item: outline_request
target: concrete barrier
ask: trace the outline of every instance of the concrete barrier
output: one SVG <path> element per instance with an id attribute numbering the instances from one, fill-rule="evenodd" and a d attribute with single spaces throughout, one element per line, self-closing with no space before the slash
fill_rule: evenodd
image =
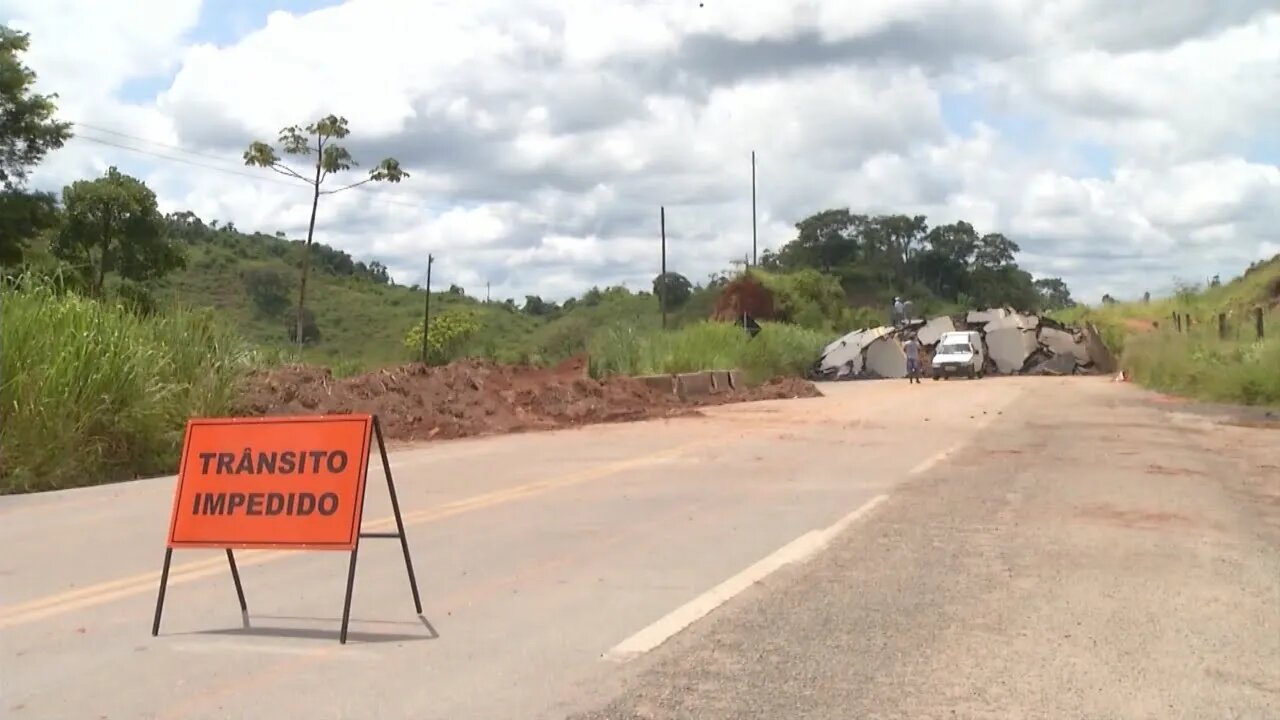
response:
<path id="1" fill-rule="evenodd" d="M 706 372 L 688 373 L 675 375 L 676 396 L 685 399 L 709 395 L 712 391 L 712 383 L 711 374 Z"/>
<path id="2" fill-rule="evenodd" d="M 672 375 L 651 375 L 649 376 L 638 376 L 635 379 L 654 390 L 664 394 L 676 394 L 676 378 Z"/>
<path id="3" fill-rule="evenodd" d="M 711 393 L 716 394 L 728 393 L 732 391 L 732 386 L 730 382 L 730 371 L 717 370 L 709 373 L 711 377 Z"/>
<path id="4" fill-rule="evenodd" d="M 736 369 L 728 371 L 728 380 L 730 388 L 734 390 L 745 390 L 745 383 L 741 371 Z"/>

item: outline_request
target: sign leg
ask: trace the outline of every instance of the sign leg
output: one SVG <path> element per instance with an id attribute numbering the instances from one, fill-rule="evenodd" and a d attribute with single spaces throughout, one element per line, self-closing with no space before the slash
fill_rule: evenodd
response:
<path id="1" fill-rule="evenodd" d="M 246 601 L 237 567 L 232 550 L 227 548 L 226 553 L 235 587 L 242 615 L 243 626 L 246 628 L 250 627 Z"/>
<path id="2" fill-rule="evenodd" d="M 173 550 L 172 548 L 166 548 L 160 581 L 156 606 L 154 616 L 152 631 L 153 638 L 158 635 L 161 619 L 171 561 Z"/>
<path id="3" fill-rule="evenodd" d="M 350 611 L 351 606 L 358 551 L 358 542 L 357 546 L 352 550 L 350 560 L 345 596 L 344 606 L 339 640 L 341 644 L 345 644 L 347 639 Z"/>
<path id="4" fill-rule="evenodd" d="M 387 482 L 390 499 L 397 527 L 398 536 L 401 544 L 416 612 L 420 616 L 423 611 L 404 526 L 393 481 L 389 460 L 378 418 L 375 416 L 373 422 L 375 434 L 377 439 L 383 467 Z"/>

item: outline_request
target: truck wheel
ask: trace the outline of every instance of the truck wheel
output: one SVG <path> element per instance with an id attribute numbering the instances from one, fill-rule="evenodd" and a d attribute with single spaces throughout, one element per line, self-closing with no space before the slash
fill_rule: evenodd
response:
<path id="1" fill-rule="evenodd" d="M 976 375 L 974 369 L 970 367 L 967 373 L 967 378 L 971 380 L 976 378 L 975 377 Z"/>

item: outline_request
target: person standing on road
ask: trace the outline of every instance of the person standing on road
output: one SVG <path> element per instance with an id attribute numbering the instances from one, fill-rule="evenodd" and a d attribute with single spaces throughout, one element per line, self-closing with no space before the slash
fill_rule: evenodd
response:
<path id="1" fill-rule="evenodd" d="M 920 347 L 918 341 L 915 337 L 909 337 L 903 346 L 906 357 L 907 369 L 907 375 L 909 382 L 919 384 L 920 380 L 918 375 L 919 351 Z"/>

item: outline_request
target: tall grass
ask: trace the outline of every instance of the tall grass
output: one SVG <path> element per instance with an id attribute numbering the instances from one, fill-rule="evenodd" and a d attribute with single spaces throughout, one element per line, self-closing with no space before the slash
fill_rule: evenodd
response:
<path id="1" fill-rule="evenodd" d="M 1176 332 L 1166 326 L 1158 331 L 1128 336 L 1122 363 L 1137 383 L 1165 392 L 1206 400 L 1254 405 L 1280 405 L 1280 341 L 1274 338 L 1263 341 L 1244 339 L 1218 339 L 1216 324 L 1194 325 L 1190 332 Z M 1267 320 L 1267 328 L 1276 328 L 1274 311 Z M 1242 335 L 1252 337 L 1252 329 Z"/>
<path id="2" fill-rule="evenodd" d="M 217 415 L 228 409 L 238 371 L 256 362 L 254 354 L 207 312 L 176 310 L 143 318 L 116 304 L 101 302 L 57 290 L 50 284 L 29 277 L 3 286 L 0 344 L 0 495 L 103 483 L 174 470 L 185 420 L 190 415 Z"/>
<path id="3" fill-rule="evenodd" d="M 676 373 L 716 369 L 741 368 L 749 383 L 758 383 L 779 375 L 801 376 L 813 363 L 822 348 L 830 339 L 830 334 L 783 323 L 762 323 L 762 331 L 753 340 L 740 328 L 727 323 L 699 322 L 670 331 L 642 330 L 619 326 L 607 328 L 596 333 L 589 344 L 590 372 L 596 377 L 614 374 L 637 375 Z"/>

